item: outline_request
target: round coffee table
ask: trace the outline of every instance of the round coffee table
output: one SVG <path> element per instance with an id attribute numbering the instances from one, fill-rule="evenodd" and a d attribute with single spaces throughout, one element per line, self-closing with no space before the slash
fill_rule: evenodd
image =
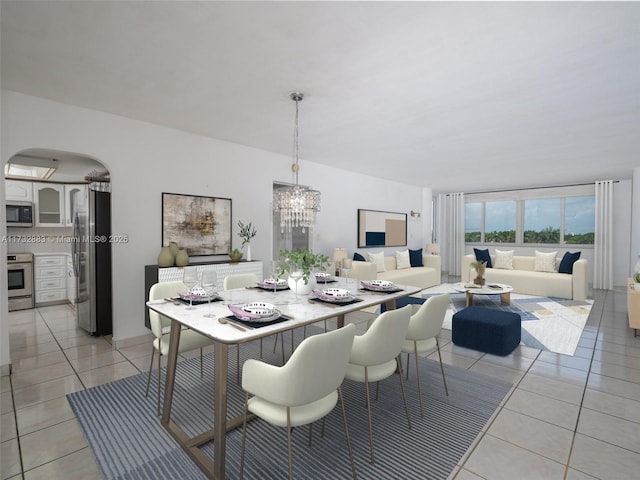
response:
<path id="1" fill-rule="evenodd" d="M 469 283 L 457 283 L 452 286 L 457 291 L 466 293 L 466 306 L 468 307 L 473 304 L 473 295 L 500 295 L 501 299 L 501 304 L 506 305 L 510 305 L 510 294 L 513 290 L 512 286 L 506 284 L 496 283 L 491 283 L 480 286 Z"/>

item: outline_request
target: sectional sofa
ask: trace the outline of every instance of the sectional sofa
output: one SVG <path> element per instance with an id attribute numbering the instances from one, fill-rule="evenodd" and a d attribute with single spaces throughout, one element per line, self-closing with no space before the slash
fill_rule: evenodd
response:
<path id="1" fill-rule="evenodd" d="M 572 264 L 572 273 L 558 273 L 558 266 L 561 262 L 561 258 L 556 258 L 554 271 L 536 271 L 536 256 L 511 256 L 511 263 L 506 265 L 496 265 L 497 256 L 493 253 L 491 257 L 493 268 L 487 268 L 484 277 L 487 283 L 503 283 L 512 286 L 515 293 L 578 300 L 586 300 L 588 290 L 588 262 L 584 259 L 579 259 Z M 462 256 L 461 267 L 461 278 L 463 282 L 473 281 L 476 275 L 475 269 L 470 265 L 477 260 L 474 254 Z"/>

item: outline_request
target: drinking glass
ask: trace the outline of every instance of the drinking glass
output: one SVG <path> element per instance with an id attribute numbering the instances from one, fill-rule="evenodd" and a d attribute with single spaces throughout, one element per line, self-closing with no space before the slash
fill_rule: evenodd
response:
<path id="1" fill-rule="evenodd" d="M 352 269 L 352 264 L 350 260 L 348 259 L 344 259 L 342 265 L 342 273 L 346 279 L 347 290 L 348 289 L 349 281 L 349 275 Z"/>
<path id="2" fill-rule="evenodd" d="M 217 276 L 215 271 L 211 270 L 206 270 L 202 272 L 201 281 L 201 285 L 208 298 L 208 313 L 203 316 L 209 318 L 213 318 L 216 316 L 211 313 L 211 303 L 212 297 L 216 294 L 217 284 Z"/>
<path id="3" fill-rule="evenodd" d="M 277 286 L 279 278 L 279 272 L 280 262 L 274 259 L 271 263 L 271 274 L 274 281 L 274 292 L 275 294 L 277 290 Z"/>
<path id="4" fill-rule="evenodd" d="M 197 272 L 195 267 L 184 268 L 183 278 L 183 282 L 188 289 L 190 301 L 190 305 L 186 308 L 189 310 L 195 309 L 192 302 L 193 298 L 193 294 L 192 289 L 197 285 L 198 281 Z"/>
<path id="5" fill-rule="evenodd" d="M 296 299 L 296 303 L 298 300 L 298 295 L 297 291 L 298 281 L 299 280 L 303 277 L 303 272 L 301 266 L 297 264 L 292 264 L 291 267 L 292 269 L 289 274 L 290 278 L 294 280 L 295 284 L 294 291 Z"/>

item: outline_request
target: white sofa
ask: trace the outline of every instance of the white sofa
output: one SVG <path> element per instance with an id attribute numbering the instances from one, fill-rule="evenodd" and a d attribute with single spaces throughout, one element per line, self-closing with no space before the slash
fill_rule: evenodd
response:
<path id="1" fill-rule="evenodd" d="M 515 293 L 579 300 L 586 300 L 588 290 L 588 262 L 584 259 L 577 260 L 573 265 L 573 273 L 569 274 L 554 272 L 548 272 L 534 271 L 535 261 L 535 256 L 514 256 L 512 264 L 514 269 L 487 268 L 484 276 L 487 283 L 503 283 L 512 286 Z M 476 260 L 475 255 L 471 254 L 462 257 L 461 266 L 461 278 L 463 282 L 473 281 L 476 275 L 475 269 L 470 264 Z M 560 264 L 561 258 L 556 258 L 556 265 Z M 495 256 L 491 255 L 492 263 L 495 264 Z"/>
<path id="2" fill-rule="evenodd" d="M 432 255 L 424 253 L 422 256 L 424 266 L 398 269 L 395 256 L 384 256 L 385 271 L 378 272 L 375 264 L 371 262 L 353 261 L 350 277 L 362 280 L 384 280 L 391 281 L 397 284 L 412 286 L 420 288 L 427 288 L 441 284 L 441 257 L 438 255 Z"/>

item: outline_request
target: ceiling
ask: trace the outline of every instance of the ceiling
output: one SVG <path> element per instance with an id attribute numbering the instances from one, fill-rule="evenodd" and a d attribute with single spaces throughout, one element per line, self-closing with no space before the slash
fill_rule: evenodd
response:
<path id="1" fill-rule="evenodd" d="M 632 178 L 632 169 L 640 164 L 640 2 L 228 2 L 138 1 L 30 2 L 1 1 L 1 78 L 2 88 L 150 122 L 291 156 L 295 107 L 288 94 L 296 90 L 307 94 L 300 106 L 300 158 L 440 191 L 477 191 Z"/>

